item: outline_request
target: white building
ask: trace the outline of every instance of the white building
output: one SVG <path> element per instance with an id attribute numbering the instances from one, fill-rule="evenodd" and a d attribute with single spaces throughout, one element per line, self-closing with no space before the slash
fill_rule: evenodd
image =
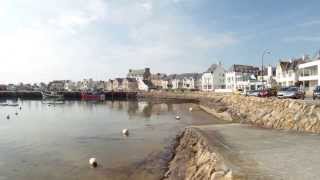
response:
<path id="1" fill-rule="evenodd" d="M 216 89 L 224 89 L 225 87 L 225 70 L 220 62 L 219 64 L 215 64 L 211 65 L 209 69 L 205 72 L 202 74 L 201 81 L 201 90 L 204 91 L 213 91 Z"/>
<path id="2" fill-rule="evenodd" d="M 137 70 L 129 69 L 129 71 L 127 75 L 127 78 L 133 78 L 137 80 L 138 85 L 138 89 L 141 91 L 148 91 L 151 87 L 152 89 L 151 75 L 150 68 L 146 68 L 144 69 L 139 69 Z"/>
<path id="3" fill-rule="evenodd" d="M 161 83 L 162 89 L 168 89 L 169 88 L 168 84 L 169 86 L 169 82 L 168 78 L 163 78 L 165 79 L 162 79 Z"/>
<path id="4" fill-rule="evenodd" d="M 226 80 L 226 89 L 235 90 L 239 89 L 246 90 L 254 90 L 258 89 L 262 87 L 262 82 L 258 80 L 259 71 L 260 71 L 258 67 L 251 66 L 247 65 L 239 65 L 233 64 L 225 75 Z"/>
<path id="5" fill-rule="evenodd" d="M 276 68 L 271 66 L 270 64 L 269 66 L 265 67 L 263 71 L 263 75 L 262 76 L 262 71 L 260 71 L 258 76 L 257 77 L 257 84 L 262 84 L 258 82 L 263 82 L 263 86 L 267 88 L 270 88 L 277 85 L 276 78 Z"/>
<path id="6" fill-rule="evenodd" d="M 199 84 L 202 84 L 198 82 L 201 82 L 201 74 L 195 73 L 183 73 L 185 74 L 173 75 L 169 75 L 168 78 L 169 79 L 168 86 L 172 88 L 170 89 L 187 89 L 192 90 L 199 89 L 201 88 Z"/>
<path id="7" fill-rule="evenodd" d="M 83 91 L 93 91 L 95 87 L 95 81 L 94 83 L 93 79 L 89 78 L 91 79 L 84 79 L 81 81 L 80 90 Z"/>
<path id="8" fill-rule="evenodd" d="M 67 80 L 64 85 L 64 89 L 67 91 L 74 91 L 78 90 L 77 87 L 77 86 L 76 82 L 70 81 L 71 80 Z"/>
<path id="9" fill-rule="evenodd" d="M 301 64 L 305 63 L 305 61 L 301 58 L 302 59 L 298 59 L 286 61 L 281 61 L 277 64 L 276 71 L 276 80 L 279 86 L 280 85 L 281 87 L 292 86 L 294 85 L 298 82 L 299 78 L 298 66 Z"/>
<path id="10" fill-rule="evenodd" d="M 298 81 L 302 83 L 300 84 L 304 87 L 305 91 L 311 91 L 317 86 L 320 84 L 320 60 L 316 60 L 312 61 L 304 63 L 298 65 L 299 73 Z"/>

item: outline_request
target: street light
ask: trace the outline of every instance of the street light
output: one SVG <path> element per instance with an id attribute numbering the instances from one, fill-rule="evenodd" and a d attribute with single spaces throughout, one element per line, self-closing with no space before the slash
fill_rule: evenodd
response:
<path id="1" fill-rule="evenodd" d="M 271 54 L 271 52 L 270 51 L 266 49 L 266 51 L 265 49 L 262 55 L 262 67 L 261 65 L 262 73 L 261 72 L 262 80 L 262 87 L 264 90 L 264 73 L 263 75 L 264 71 L 264 56 L 267 54 Z"/>

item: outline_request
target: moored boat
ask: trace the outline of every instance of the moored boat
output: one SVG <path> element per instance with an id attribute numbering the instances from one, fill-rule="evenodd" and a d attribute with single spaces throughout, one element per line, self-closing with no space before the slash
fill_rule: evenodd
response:
<path id="1" fill-rule="evenodd" d="M 81 92 L 81 99 L 84 100 L 91 100 L 100 101 L 104 101 L 105 99 L 105 94 L 101 92 Z"/>
<path id="2" fill-rule="evenodd" d="M 62 94 L 57 93 L 59 92 L 51 91 L 43 91 L 41 92 L 43 99 L 51 99 L 62 100 L 64 99 L 64 95 Z"/>

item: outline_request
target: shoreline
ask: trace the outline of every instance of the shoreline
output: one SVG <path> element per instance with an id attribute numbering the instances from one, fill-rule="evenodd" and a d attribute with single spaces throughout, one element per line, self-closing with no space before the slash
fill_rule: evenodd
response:
<path id="1" fill-rule="evenodd" d="M 270 172 L 267 170 L 277 165 L 272 154 L 279 154 L 277 146 L 286 149 L 286 144 L 283 144 L 283 140 L 277 141 L 273 136 L 278 133 L 275 137 L 285 133 L 284 141 L 290 143 L 295 143 L 291 139 L 296 138 L 296 134 L 301 134 L 301 136 L 306 136 L 310 133 L 314 133 L 318 134 L 320 131 L 320 105 L 289 99 L 262 98 L 254 97 L 246 97 L 238 95 L 207 93 L 196 92 L 196 93 L 149 92 L 144 95 L 149 98 L 158 99 L 178 99 L 198 101 L 199 108 L 204 111 L 214 116 L 232 123 L 231 125 L 212 127 L 207 128 L 207 125 L 186 127 L 185 131 L 177 138 L 173 158 L 168 163 L 168 169 L 164 175 L 163 180 L 180 180 L 187 179 L 191 180 L 202 179 L 222 180 L 241 179 L 258 179 L 262 177 L 269 180 L 271 176 L 276 179 L 285 179 L 292 176 L 293 172 L 283 169 L 281 172 L 276 169 Z M 273 153 L 265 160 L 265 155 L 255 151 L 256 148 L 264 147 L 263 141 L 258 138 L 252 140 L 252 146 L 249 150 L 243 147 L 245 156 L 242 156 L 239 150 L 233 148 L 238 142 L 233 140 L 243 136 L 250 139 L 252 136 L 246 137 L 246 129 L 261 138 L 270 136 L 269 143 L 274 145 L 276 148 L 267 149 Z M 232 137 L 230 144 L 224 142 L 225 135 L 219 135 L 220 128 L 228 130 L 227 137 Z M 303 159 L 308 153 L 301 151 L 302 152 L 290 152 Z M 286 162 L 286 153 L 277 159 L 279 164 Z M 252 150 L 260 159 L 259 161 L 253 160 L 250 153 Z M 268 162 L 270 167 L 259 167 L 257 164 L 263 163 Z M 294 163 L 299 158 L 288 159 Z M 243 138 L 242 143 L 246 144 L 248 140 Z M 296 174 L 302 177 L 306 174 L 300 173 Z M 310 173 L 309 176 L 315 175 L 315 173 Z M 304 140 L 309 141 L 308 136 Z M 317 165 L 310 163 L 312 167 Z M 232 129 L 231 133 L 228 129 Z M 241 133 L 237 136 L 240 131 Z"/>

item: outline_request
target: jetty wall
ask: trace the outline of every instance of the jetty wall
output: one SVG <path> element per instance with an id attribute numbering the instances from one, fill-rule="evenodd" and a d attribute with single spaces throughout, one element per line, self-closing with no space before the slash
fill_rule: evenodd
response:
<path id="1" fill-rule="evenodd" d="M 168 169 L 164 176 L 163 180 L 182 180 L 186 179 L 191 180 L 200 180 L 204 179 L 217 180 L 222 180 L 243 179 L 241 173 L 238 173 L 232 170 L 233 165 L 229 163 L 222 156 L 217 149 L 217 146 L 209 142 L 207 137 L 203 134 L 197 128 L 189 127 L 178 137 L 176 147 L 174 151 L 173 159 L 170 161 Z"/>
<path id="2" fill-rule="evenodd" d="M 173 92 L 150 92 L 145 94 L 146 97 L 177 99 L 193 99 L 198 101 L 200 108 L 222 119 L 234 122 L 238 122 L 250 124 L 257 126 L 268 128 L 283 129 L 299 131 L 305 132 L 320 133 L 320 105 L 315 103 L 309 103 L 300 100 L 286 99 L 269 98 L 249 97 L 237 95 L 227 94 L 208 93 L 196 92 L 175 93 Z"/>

